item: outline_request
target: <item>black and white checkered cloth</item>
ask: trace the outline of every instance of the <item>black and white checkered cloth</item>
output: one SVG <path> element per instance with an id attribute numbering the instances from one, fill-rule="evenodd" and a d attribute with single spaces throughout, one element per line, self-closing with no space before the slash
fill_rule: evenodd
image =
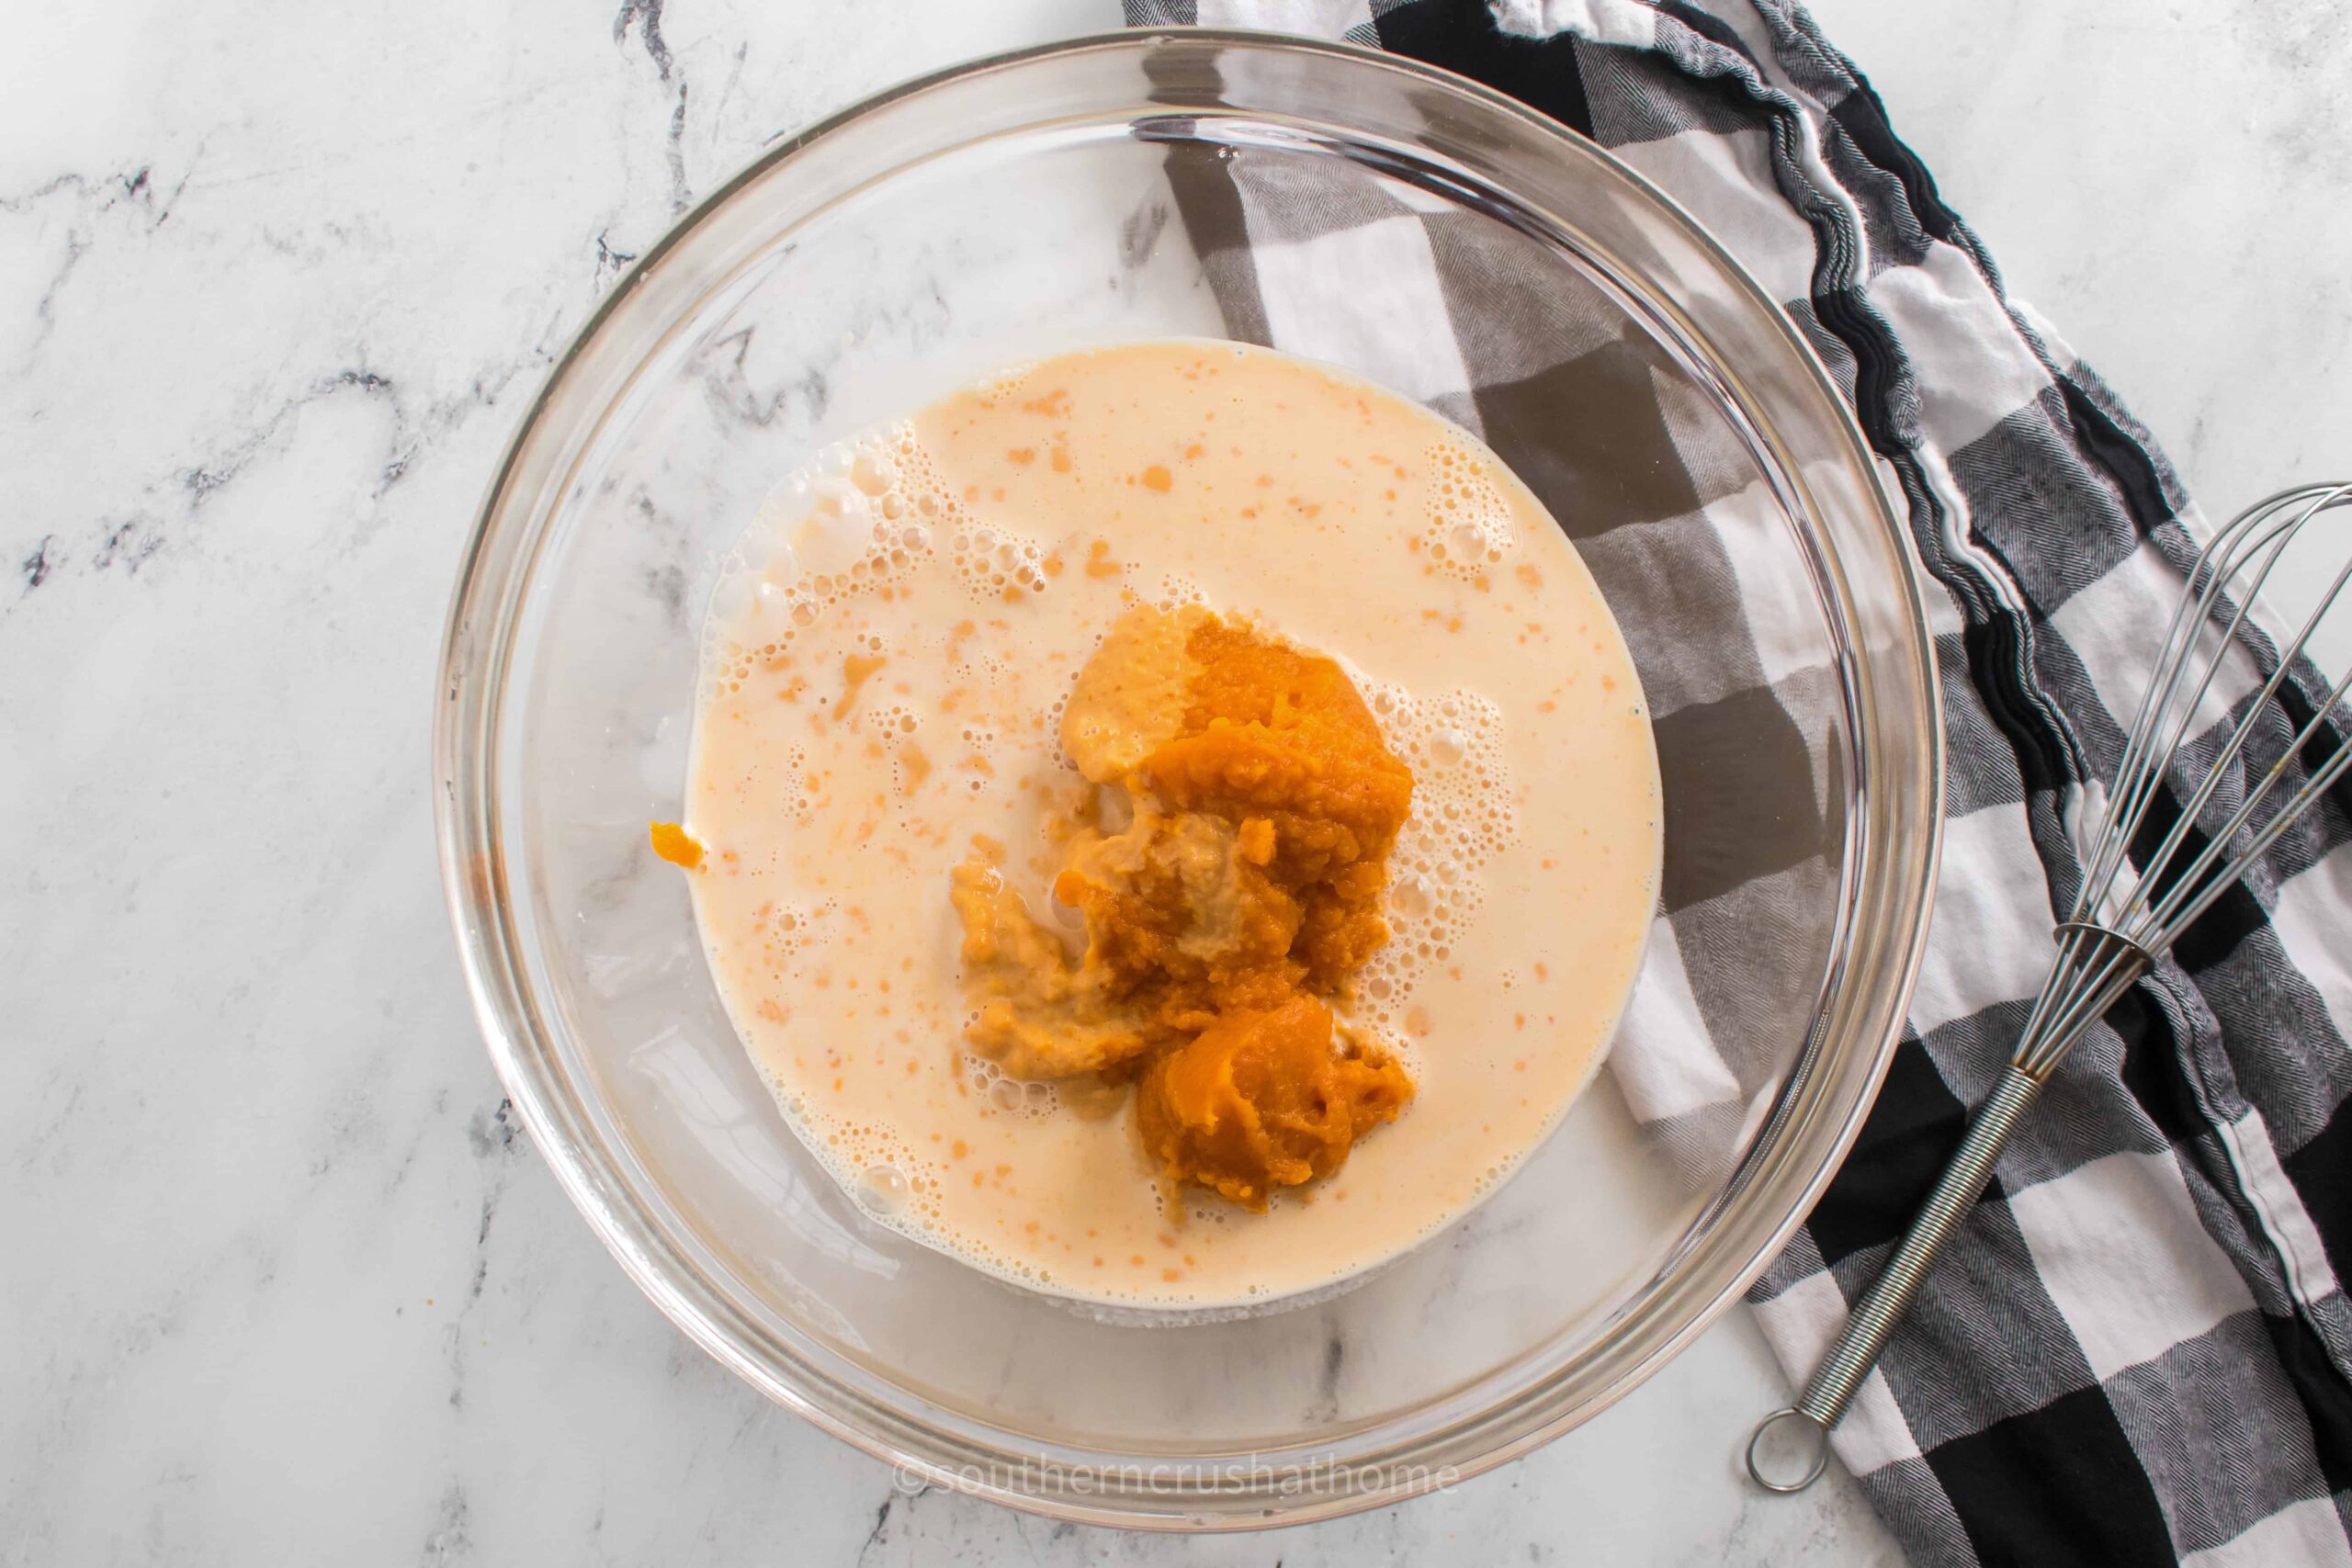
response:
<path id="1" fill-rule="evenodd" d="M 1859 1145 L 1805 1227 L 1751 1293 L 1754 1311 L 1792 1380 L 1806 1377 L 1883 1263 L 2004 1064 L 2052 956 L 2048 930 L 2078 878 L 2085 781 L 2110 775 L 2203 523 L 2142 428 L 2020 300 L 1895 135 L 1875 94 L 1796 6 L 1736 0 L 1129 0 L 1131 21 L 1261 27 L 1344 39 L 1445 66 L 1516 96 L 1592 138 L 1676 197 L 1779 297 L 1839 381 L 1902 497 L 1925 565 L 1949 739 L 1949 824 L 1931 944 L 1905 1039 Z M 2030 1114 L 1834 1442 L 1913 1558 L 1934 1563 L 2352 1563 L 2352 1309 L 2337 1280 L 2352 1245 L 2352 824 L 2342 793 L 2303 821 L 2075 1051 Z M 1284 190 L 1279 164 L 1242 161 L 1173 181 L 1184 222 L 1236 333 L 1365 369 L 1483 434 L 1561 516 L 1611 598 L 1648 596 L 1628 616 L 1669 773 L 1679 747 L 1810 766 L 1805 704 L 1828 697 L 1801 638 L 1777 634 L 1771 557 L 1746 549 L 1740 479 L 1712 462 L 1649 379 L 1640 347 L 1494 301 L 1510 285 L 1460 216 L 1396 204 L 1337 212 Z M 1715 1146 L 1766 1069 L 1708 1023 L 1729 1009 L 1683 955 L 1756 940 L 1825 868 L 1816 823 L 1734 854 L 1675 852 L 1706 828 L 1705 801 L 1673 802 L 1664 919 L 1613 1069 L 1635 1113 L 1695 1152 Z M 1542 466 L 1513 431 L 1568 413 L 1624 458 L 1616 489 Z M 1689 659 L 1641 640 L 1675 610 L 1747 622 L 1753 657 Z M 2230 660 L 2209 717 L 2234 723 L 2267 667 L 2259 649 Z M 1463 344 L 1446 323 L 1504 316 L 1521 327 L 1511 344 Z M 2311 687 L 2299 682 L 2258 732 L 2277 750 Z M 1696 539 L 1702 534 L 1721 570 L 1690 572 Z"/>

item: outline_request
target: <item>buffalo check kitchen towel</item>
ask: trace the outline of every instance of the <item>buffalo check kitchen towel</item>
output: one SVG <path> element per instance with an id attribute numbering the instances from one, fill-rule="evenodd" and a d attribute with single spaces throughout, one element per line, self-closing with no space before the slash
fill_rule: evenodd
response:
<path id="1" fill-rule="evenodd" d="M 1879 98 L 1798 6 L 1750 0 L 1129 0 L 1131 22 L 1272 28 L 1392 51 L 1482 80 L 1589 135 L 1683 204 L 1780 299 L 1843 388 L 1903 509 L 1925 568 L 1948 737 L 1947 838 L 1930 947 L 1905 1038 L 1859 1144 L 1808 1223 L 1751 1292 L 1752 1308 L 1793 1382 L 1804 1380 L 1878 1272 L 2007 1059 L 2052 955 L 2048 929 L 2076 884 L 2086 787 L 2109 775 L 2205 522 L 2117 397 L 2018 299 L 1891 126 Z M 2352 807 L 2339 788 L 2200 921 L 2063 1065 L 1835 1438 L 1835 1450 L 1919 1563 L 2352 1563 L 2352 1313 L 2338 1280 L 2352 1253 Z M 1170 174 L 1183 223 L 1236 333 L 1369 368 L 1483 434 L 1504 455 L 1569 361 L 1582 388 L 1621 374 L 1627 395 L 1577 404 L 1611 445 L 1647 458 L 1606 492 L 1523 468 L 1611 592 L 1654 594 L 1626 623 L 1635 641 L 1683 595 L 1726 595 L 1751 634 L 1751 658 L 1679 663 L 1667 645 L 1643 659 L 1662 753 L 1732 731 L 1743 756 L 1815 744 L 1801 709 L 1820 694 L 1773 627 L 1774 587 L 1740 556 L 1739 497 L 1652 389 L 1636 350 L 1525 310 L 1526 341 L 1463 353 L 1446 305 L 1510 285 L 1453 215 L 1398 204 L 1336 211 L 1284 191 L 1279 166 L 1245 161 Z M 1663 918 L 1616 1073 L 1635 1113 L 1704 1158 L 1758 1081 L 1684 955 L 1767 930 L 1791 883 L 1820 869 L 1798 840 L 1677 867 L 1671 829 Z M 1723 570 L 1660 587 L 1643 557 L 1671 528 L 1694 526 L 1720 544 Z M 2270 666 L 2263 646 L 2232 660 L 2203 744 L 2228 733 Z M 2256 732 L 2273 750 L 2320 689 L 2298 678 Z"/>

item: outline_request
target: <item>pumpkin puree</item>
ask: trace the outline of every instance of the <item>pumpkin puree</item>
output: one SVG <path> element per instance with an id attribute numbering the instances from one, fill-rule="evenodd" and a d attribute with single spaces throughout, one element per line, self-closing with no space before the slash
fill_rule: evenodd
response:
<path id="1" fill-rule="evenodd" d="M 1170 1182 L 1198 1184 L 1261 1213 L 1272 1190 L 1336 1171 L 1359 1136 L 1395 1116 L 1415 1091 L 1410 1077 L 1381 1044 L 1335 1022 L 1329 1002 L 1389 935 L 1381 913 L 1389 852 L 1410 807 L 1414 782 L 1346 673 L 1333 661 L 1193 605 L 1173 610 L 1137 604 L 1119 621 L 1077 678 L 1061 719 L 1062 747 L 1090 784 L 1061 826 L 1069 848 L 1050 896 L 1083 923 L 1084 949 L 1074 955 L 1002 878 L 1001 849 L 988 844 L 952 874 L 951 896 L 962 923 L 965 983 L 977 1010 L 967 1038 L 1012 1077 L 1136 1083 L 1136 1126 Z"/>

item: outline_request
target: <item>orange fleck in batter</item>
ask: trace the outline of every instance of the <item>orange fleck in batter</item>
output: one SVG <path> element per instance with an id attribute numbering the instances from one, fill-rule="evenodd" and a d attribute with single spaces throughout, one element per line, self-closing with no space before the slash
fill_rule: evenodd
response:
<path id="1" fill-rule="evenodd" d="M 883 656 L 849 654 L 843 660 L 844 691 L 831 711 L 831 717 L 837 722 L 845 718 L 852 709 L 863 685 L 888 662 Z"/>

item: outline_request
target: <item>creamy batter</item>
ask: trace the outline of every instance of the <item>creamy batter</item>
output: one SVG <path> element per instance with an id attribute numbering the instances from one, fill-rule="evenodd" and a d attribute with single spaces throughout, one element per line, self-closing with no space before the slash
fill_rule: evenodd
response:
<path id="1" fill-rule="evenodd" d="M 1324 367 L 1233 344 L 1154 343 L 1065 356 L 1008 373 L 831 450 L 780 489 L 743 539 L 711 604 L 683 833 L 656 842 L 688 870 L 711 968 L 737 1027 L 795 1128 L 870 1213 L 919 1239 L 1030 1286 L 1106 1303 L 1192 1307 L 1244 1304 L 1321 1286 L 1391 1257 L 1463 1213 L 1542 1140 L 1597 1067 L 1632 983 L 1657 893 L 1660 842 L 1657 773 L 1643 697 L 1622 638 L 1572 546 L 1529 492 L 1475 439 L 1408 401 Z M 1415 777 L 1411 814 L 1390 857 L 1389 940 L 1337 1000 L 1344 1021 L 1394 1047 L 1419 1092 L 1329 1178 L 1276 1193 L 1263 1214 L 1158 1180 L 1114 1088 L 1018 1078 L 969 1049 L 950 876 L 976 856 L 1001 867 L 1006 886 L 1048 886 L 1063 856 L 1055 833 L 1082 780 L 1057 739 L 1072 682 L 1112 625 L 1138 603 L 1243 617 L 1341 661 Z"/>

